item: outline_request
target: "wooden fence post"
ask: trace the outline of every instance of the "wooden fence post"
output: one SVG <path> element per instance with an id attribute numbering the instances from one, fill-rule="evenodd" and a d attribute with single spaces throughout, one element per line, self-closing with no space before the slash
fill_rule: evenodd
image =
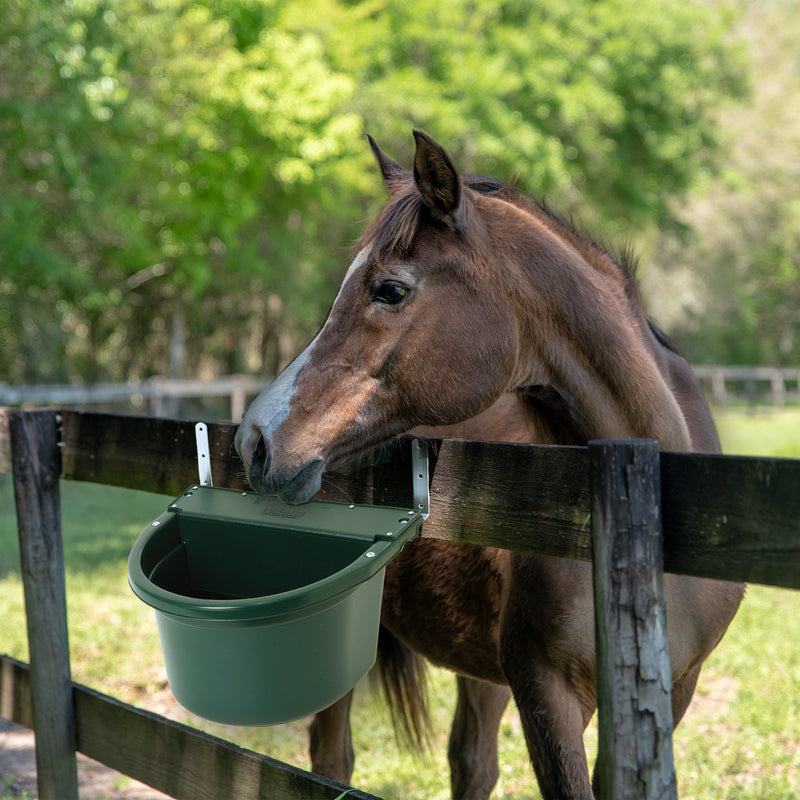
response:
<path id="1" fill-rule="evenodd" d="M 663 585 L 663 540 L 660 511 L 660 457 L 657 442 L 649 440 L 596 441 L 589 444 L 592 505 L 599 734 L 598 764 L 601 797 L 625 800 L 678 800 L 672 748 L 671 676 L 666 623 L 666 606 Z"/>
<path id="2" fill-rule="evenodd" d="M 75 720 L 69 654 L 59 489 L 60 467 L 57 414 L 53 411 L 11 412 L 9 419 L 9 429 L 29 644 L 39 800 L 78 800 Z"/>

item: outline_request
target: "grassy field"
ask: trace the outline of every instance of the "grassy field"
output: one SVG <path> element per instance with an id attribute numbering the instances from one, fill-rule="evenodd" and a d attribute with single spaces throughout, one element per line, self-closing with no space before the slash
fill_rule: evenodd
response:
<path id="1" fill-rule="evenodd" d="M 754 585 L 721 645 L 707 662 L 694 703 L 674 737 L 680 796 L 694 800 L 793 800 L 800 795 L 800 594 Z M 139 531 L 163 509 L 170 498 L 92 485 L 63 482 L 62 496 L 72 667 L 75 680 L 144 707 L 178 714 L 176 718 L 307 769 L 306 721 L 265 729 L 225 729 L 190 718 L 170 702 L 152 613 L 131 594 L 126 582 L 126 558 Z M 431 753 L 419 758 L 396 747 L 385 710 L 365 683 L 357 688 L 353 727 L 357 757 L 354 784 L 389 800 L 411 798 L 438 800 L 449 797 L 446 742 L 454 701 L 454 681 L 451 674 L 432 668 L 430 676 L 435 733 Z M 0 476 L 0 652 L 28 660 L 11 481 Z M 800 412 L 792 411 L 765 417 L 726 414 L 718 420 L 726 452 L 800 457 Z M 499 800 L 533 800 L 540 797 L 532 777 L 516 711 L 512 705 L 506 713 L 500 730 L 501 779 L 493 796 Z M 587 749 L 593 754 L 597 743 L 593 725 L 587 735 Z"/>
<path id="2" fill-rule="evenodd" d="M 739 411 L 721 412 L 716 415 L 716 421 L 725 454 L 758 455 L 792 458 L 800 458 L 800 409 L 794 408 L 772 413 L 759 413 L 755 411 Z"/>

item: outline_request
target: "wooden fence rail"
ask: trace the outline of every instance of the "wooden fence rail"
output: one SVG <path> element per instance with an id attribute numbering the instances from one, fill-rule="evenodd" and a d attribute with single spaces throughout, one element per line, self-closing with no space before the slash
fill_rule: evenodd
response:
<path id="1" fill-rule="evenodd" d="M 714 405 L 723 408 L 734 402 L 745 402 L 752 405 L 766 402 L 778 408 L 784 407 L 787 402 L 800 402 L 800 367 L 732 366 L 694 366 L 693 370 L 710 402 Z"/>
<path id="2" fill-rule="evenodd" d="M 249 398 L 254 397 L 270 383 L 269 379 L 243 375 L 232 375 L 211 380 L 197 379 L 181 379 L 156 377 L 140 381 L 87 384 L 59 384 L 15 385 L 0 383 L 0 406 L 20 406 L 28 408 L 47 406 L 92 406 L 121 403 L 127 405 L 147 401 L 150 413 L 156 417 L 178 416 L 178 401 L 185 398 L 202 398 L 223 397 L 229 400 L 230 420 L 239 420 L 243 415 Z"/>
<path id="3" fill-rule="evenodd" d="M 432 440 L 431 514 L 422 535 L 524 551 L 588 560 L 613 536 L 646 535 L 655 575 L 660 575 L 660 554 L 666 571 L 800 588 L 800 461 L 651 452 L 654 443 L 594 443 L 588 449 Z M 215 742 L 225 755 L 209 756 L 209 736 L 196 746 L 185 743 L 197 733 L 165 721 L 170 733 L 158 733 L 160 720 L 70 683 L 68 669 L 54 676 L 52 663 L 37 681 L 56 683 L 71 696 L 75 734 L 68 744 L 177 798 L 235 797 L 336 798 L 346 788 L 250 753 L 241 779 L 233 746 Z M 61 477 L 176 495 L 197 481 L 194 424 L 186 422 L 68 411 L 0 411 L 0 472 L 15 467 L 15 483 L 26 470 L 17 463 L 26 459 L 38 470 L 40 453 L 54 446 L 51 440 L 25 447 L 11 430 L 58 424 Z M 386 462 L 336 480 L 340 496 L 327 497 L 369 503 L 405 505 L 411 501 L 409 442 L 402 440 Z M 2 666 L 2 714 L 29 725 L 43 688 L 31 685 L 32 700 L 26 700 L 38 657 L 31 638 L 32 673 L 6 659 Z M 214 485 L 242 488 L 243 473 L 233 450 L 234 425 L 208 425 Z M 640 788 L 619 786 L 608 794 L 620 800 L 638 797 L 657 800 L 675 797 L 670 752 L 656 754 L 636 768 L 660 776 L 643 795 Z M 604 514 L 602 509 L 643 502 L 641 497 L 628 497 L 630 486 L 660 498 L 660 512 L 639 531 L 619 530 L 619 513 Z M 600 748 L 611 747 L 613 766 L 636 749 L 609 728 L 615 717 L 600 691 Z M 595 577 L 598 642 L 609 633 L 606 608 L 625 613 L 604 595 Z M 87 733 L 94 719 L 105 719 L 101 729 L 139 730 L 130 740 L 123 732 L 109 747 Z M 43 489 L 33 504 L 52 503 L 58 486 Z M 41 622 L 42 608 L 28 607 L 29 628 Z M 41 800 L 73 800 L 61 787 L 54 795 L 40 794 Z M 147 765 L 155 749 L 181 758 L 165 755 L 151 771 Z M 153 746 L 154 736 L 171 737 L 171 750 Z M 60 548 L 45 546 L 61 572 Z M 190 786 L 186 775 L 195 769 L 203 778 Z M 664 605 L 656 581 L 655 614 Z M 366 798 L 370 796 L 353 790 L 346 798 Z M 647 651 L 665 646 L 654 639 Z M 613 767 L 603 780 L 615 781 Z M 621 472 L 614 466 L 620 459 L 626 466 Z M 637 705 L 633 686 L 630 705 Z M 202 785 L 215 787 L 204 795 Z"/>
<path id="4" fill-rule="evenodd" d="M 0 382 L 0 406 L 32 408 L 41 407 L 78 407 L 85 410 L 106 404 L 141 405 L 156 417 L 178 416 L 179 400 L 190 398 L 229 398 L 230 420 L 241 420 L 248 398 L 252 398 L 270 383 L 270 379 L 244 375 L 229 375 L 210 380 L 155 377 L 140 381 L 87 384 L 48 384 L 14 385 Z M 710 403 L 723 408 L 733 403 L 765 404 L 781 408 L 790 403 L 800 403 L 800 366 L 788 367 L 724 365 L 697 365 L 692 368 Z"/>
<path id="5" fill-rule="evenodd" d="M 337 800 L 348 787 L 245 749 L 154 713 L 135 708 L 79 684 L 70 683 L 76 723 L 72 749 L 152 787 L 172 797 L 196 800 L 219 800 L 223 798 L 277 800 L 300 798 L 312 800 Z M 34 729 L 32 681 L 28 664 L 0 655 L 0 716 Z M 52 781 L 53 764 L 45 763 L 39 766 L 39 797 L 72 800 L 79 795 Z M 346 800 L 380 800 L 366 792 L 350 790 Z M 37 728 L 37 752 L 41 751 L 40 732 Z"/>

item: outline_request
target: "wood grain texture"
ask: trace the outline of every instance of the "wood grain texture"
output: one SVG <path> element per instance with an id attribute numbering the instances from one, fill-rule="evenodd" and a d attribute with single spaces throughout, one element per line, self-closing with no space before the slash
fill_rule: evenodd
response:
<path id="1" fill-rule="evenodd" d="M 194 422 L 119 415 L 63 411 L 61 428 L 63 476 L 67 478 L 135 489 L 176 496 L 198 480 Z M 233 446 L 236 425 L 209 425 L 209 443 L 214 485 L 244 488 L 244 471 Z"/>
<path id="2" fill-rule="evenodd" d="M 30 666 L 6 655 L 0 655 L 0 716 L 30 729 L 34 727 L 33 713 L 30 684 Z"/>
<path id="3" fill-rule="evenodd" d="M 75 754 L 75 724 L 72 697 L 66 605 L 65 573 L 62 542 L 59 485 L 60 466 L 56 413 L 51 411 L 19 412 L 9 415 L 9 425 L 22 576 L 31 664 L 31 678 L 34 688 L 33 716 L 36 730 L 36 754 L 39 797 L 43 800 L 78 800 L 77 760 Z"/>
<path id="4" fill-rule="evenodd" d="M 800 460 L 662 453 L 661 458 L 662 493 L 662 515 L 665 538 L 665 569 L 669 571 L 739 581 L 745 581 L 800 589 Z"/>
<path id="5" fill-rule="evenodd" d="M 77 748 L 81 753 L 179 800 L 218 800 L 223 797 L 253 800 L 336 800 L 348 787 L 230 743 L 153 713 L 134 708 L 79 684 L 72 684 L 77 724 Z M 27 727 L 32 727 L 31 678 L 28 665 L 5 656 L 0 656 L 0 702 L 3 716 Z M 348 800 L 380 800 L 373 795 L 354 789 L 347 794 Z"/>
<path id="6" fill-rule="evenodd" d="M 648 440 L 590 442 L 589 448 L 592 501 L 593 565 L 597 654 L 597 675 L 600 795 L 618 800 L 678 800 L 672 748 L 671 674 L 662 565 L 663 553 L 660 508 L 659 452 L 657 442 Z"/>
<path id="7" fill-rule="evenodd" d="M 667 453 L 660 454 L 666 571 L 800 588 L 800 460 Z M 422 529 L 425 536 L 589 560 L 591 555 L 588 461 L 587 448 L 431 440 L 431 515 Z M 197 480 L 194 423 L 116 415 L 62 412 L 62 456 L 64 477 L 146 490 L 175 496 Z M 403 506 L 411 501 L 409 442 L 403 440 L 383 451 L 383 462 L 348 475 L 327 475 L 324 480 L 323 498 Z M 209 424 L 214 485 L 245 489 L 244 470 L 232 444 L 237 426 Z"/>

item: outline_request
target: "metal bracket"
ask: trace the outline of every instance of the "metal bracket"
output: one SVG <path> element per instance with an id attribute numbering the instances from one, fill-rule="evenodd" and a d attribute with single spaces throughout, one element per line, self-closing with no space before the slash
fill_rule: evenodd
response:
<path id="1" fill-rule="evenodd" d="M 421 511 L 423 520 L 428 518 L 430 511 L 429 476 L 428 463 L 428 450 L 425 441 L 414 439 L 411 444 L 412 456 L 412 482 L 414 510 Z"/>
<path id="2" fill-rule="evenodd" d="M 212 480 L 210 454 L 208 438 L 208 429 L 206 424 L 202 422 L 198 422 L 195 427 L 199 481 L 200 485 L 207 486 L 213 486 Z"/>
<path id="3" fill-rule="evenodd" d="M 412 490 L 414 510 L 421 512 L 422 518 L 427 519 L 430 512 L 428 450 L 425 442 L 415 438 L 411 443 L 412 457 Z M 199 484 L 205 486 L 213 486 L 211 470 L 210 450 L 208 439 L 208 429 L 206 423 L 199 422 L 195 425 Z"/>

